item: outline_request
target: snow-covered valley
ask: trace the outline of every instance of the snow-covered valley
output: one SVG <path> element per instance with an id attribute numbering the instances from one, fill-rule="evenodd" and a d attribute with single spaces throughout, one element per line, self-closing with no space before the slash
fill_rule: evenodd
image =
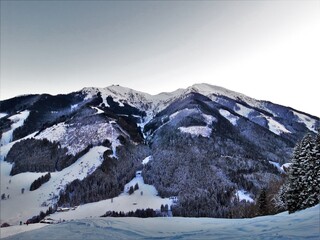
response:
<path id="1" fill-rule="evenodd" d="M 49 239 L 53 240 L 68 239 L 86 239 L 90 240 L 109 239 L 285 239 L 319 239 L 320 233 L 320 205 L 292 214 L 285 212 L 272 216 L 266 216 L 249 219 L 224 219 L 202 218 L 149 218 L 145 219 L 137 218 L 92 218 L 77 220 L 67 221 L 63 223 L 51 225 L 41 224 L 16 226 L 5 228 L 1 228 L 1 238 L 12 240 L 22 239 L 27 240 L 36 240 Z"/>
<path id="2" fill-rule="evenodd" d="M 1 171 L 1 192 L 6 194 L 6 199 L 1 201 L 1 221 L 16 225 L 21 221 L 25 222 L 27 218 L 38 214 L 40 210 L 45 211 L 51 206 L 57 202 L 60 190 L 64 190 L 66 185 L 76 179 L 81 180 L 94 172 L 97 167 L 102 163 L 102 154 L 107 148 L 101 146 L 92 148 L 92 149 L 71 166 L 59 172 L 52 172 L 50 181 L 44 184 L 38 189 L 34 191 L 28 191 L 32 182 L 45 173 L 22 173 L 14 176 L 10 176 L 11 164 L 4 161 L 0 161 Z M 127 212 L 145 208 L 160 209 L 160 205 L 173 204 L 172 199 L 159 197 L 157 191 L 154 186 L 145 184 L 140 170 L 133 179 L 125 185 L 123 192 L 117 197 L 79 206 L 74 210 L 59 212 L 53 213 L 50 217 L 57 220 L 63 220 L 80 219 L 90 217 L 98 217 L 109 211 Z M 138 184 L 139 189 L 130 195 L 128 192 L 130 187 Z"/>

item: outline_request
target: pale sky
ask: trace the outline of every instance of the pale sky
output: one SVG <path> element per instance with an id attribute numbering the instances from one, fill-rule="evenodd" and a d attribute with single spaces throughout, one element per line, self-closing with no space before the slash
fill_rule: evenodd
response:
<path id="1" fill-rule="evenodd" d="M 67 93 L 87 87 L 105 87 L 116 84 L 152 94 L 184 88 L 194 84 L 203 82 L 219 86 L 242 93 L 260 100 L 267 100 L 315 115 L 320 116 L 320 96 L 319 92 L 320 68 L 320 1 L 260 1 L 255 1 L 16 1 L 1 1 L 1 72 L 0 99 L 6 99 L 17 95 L 33 93 Z"/>

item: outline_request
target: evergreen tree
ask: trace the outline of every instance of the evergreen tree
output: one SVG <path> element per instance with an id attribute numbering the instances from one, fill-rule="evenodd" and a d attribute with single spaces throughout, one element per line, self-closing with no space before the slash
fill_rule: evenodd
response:
<path id="1" fill-rule="evenodd" d="M 267 189 L 263 188 L 260 193 L 259 197 L 258 198 L 257 205 L 258 203 L 258 214 L 262 216 L 268 214 L 267 197 L 266 190 Z"/>
<path id="2" fill-rule="evenodd" d="M 129 193 L 128 191 L 129 195 L 130 195 L 134 193 L 134 189 L 133 186 L 130 186 Z"/>
<path id="3" fill-rule="evenodd" d="M 274 204 L 277 209 L 277 210 L 284 211 L 288 209 L 287 203 L 287 199 L 286 195 L 289 187 L 287 182 L 285 182 L 280 188 L 277 194 L 276 194 L 272 200 Z"/>
<path id="4" fill-rule="evenodd" d="M 289 213 L 293 212 L 297 209 L 297 205 L 298 205 L 300 191 L 302 190 L 301 181 L 299 181 L 299 176 L 301 175 L 300 170 L 301 169 L 299 159 L 299 155 L 301 150 L 301 146 L 299 142 L 295 148 L 293 153 L 292 164 L 289 171 L 289 175 L 288 180 L 289 180 L 287 193 L 286 194 L 287 208 L 288 206 Z"/>
<path id="5" fill-rule="evenodd" d="M 161 212 L 164 212 L 164 205 L 162 204 L 160 208 Z"/>
<path id="6" fill-rule="evenodd" d="M 303 186 L 304 186 L 303 191 L 301 195 L 302 198 L 301 209 L 304 209 L 313 206 L 317 203 L 319 191 L 317 189 L 319 186 L 319 182 L 317 181 L 318 175 L 317 177 L 316 152 L 316 143 L 309 135 L 306 140 L 304 148 L 303 146 L 304 159 L 302 159 L 303 166 L 305 169 L 305 174 L 302 178 Z"/>
<path id="7" fill-rule="evenodd" d="M 320 195 L 319 186 L 320 182 L 319 167 L 319 132 L 315 141 L 310 134 L 306 135 L 300 143 L 296 147 L 294 151 L 291 168 L 289 173 L 289 177 L 288 188 L 286 195 L 287 204 L 289 212 L 290 213 L 316 205 L 319 201 L 319 193 Z"/>

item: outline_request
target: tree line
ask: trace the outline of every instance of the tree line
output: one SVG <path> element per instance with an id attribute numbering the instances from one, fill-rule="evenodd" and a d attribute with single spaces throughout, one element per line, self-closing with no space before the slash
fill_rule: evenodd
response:
<path id="1" fill-rule="evenodd" d="M 48 173 L 44 175 L 43 175 L 37 179 L 33 182 L 32 183 L 30 187 L 30 191 L 33 191 L 39 188 L 40 188 L 41 185 L 49 181 L 51 177 L 50 171 L 49 173 Z"/>
<path id="2" fill-rule="evenodd" d="M 289 175 L 286 182 L 281 187 L 278 194 L 275 199 L 275 201 L 279 209 L 283 210 L 287 210 L 291 213 L 317 205 L 319 203 L 320 193 L 320 134 L 319 130 L 315 137 L 308 133 L 295 147 L 289 172 Z"/>

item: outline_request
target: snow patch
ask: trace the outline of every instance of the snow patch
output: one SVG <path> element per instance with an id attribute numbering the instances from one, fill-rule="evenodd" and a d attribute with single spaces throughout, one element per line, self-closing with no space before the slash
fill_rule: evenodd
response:
<path id="1" fill-rule="evenodd" d="M 217 100 L 215 95 L 220 96 L 220 95 L 228 97 L 235 100 L 240 100 L 247 103 L 251 106 L 256 107 L 261 107 L 261 103 L 258 101 L 243 94 L 226 89 L 222 87 L 211 85 L 209 84 L 204 83 L 200 84 L 195 84 L 192 86 L 187 88 L 187 91 L 192 92 L 197 92 L 208 97 L 213 101 Z"/>
<path id="2" fill-rule="evenodd" d="M 103 111 L 97 107 L 95 107 L 91 106 L 91 108 L 97 111 L 95 114 L 100 114 L 105 112 Z"/>
<path id="3" fill-rule="evenodd" d="M 316 133 L 317 132 L 316 129 L 316 120 L 309 117 L 303 114 L 293 111 L 292 111 L 295 116 L 298 117 L 298 122 L 305 124 L 306 127 L 310 130 Z"/>
<path id="4" fill-rule="evenodd" d="M 12 141 L 12 138 L 14 130 L 22 126 L 23 126 L 24 122 L 27 118 L 29 116 L 30 112 L 29 110 L 25 110 L 8 118 L 9 119 L 14 123 L 11 124 L 11 128 L 10 130 L 3 133 L 1 138 L 0 145 L 1 146 L 2 146 L 6 145 Z"/>
<path id="5" fill-rule="evenodd" d="M 236 126 L 237 122 L 239 118 L 239 117 L 232 114 L 228 111 L 224 109 L 219 109 L 219 113 L 229 121 L 232 125 Z"/>
<path id="6" fill-rule="evenodd" d="M 189 114 L 195 113 L 196 110 L 194 109 L 185 108 L 185 109 L 177 111 L 169 116 L 170 121 L 176 118 L 178 115 L 182 114 L 187 115 L 191 115 Z"/>
<path id="7" fill-rule="evenodd" d="M 250 197 L 249 193 L 244 190 L 238 190 L 236 193 L 236 194 L 238 197 L 240 201 L 244 200 L 248 202 L 254 202 L 254 200 Z"/>
<path id="8" fill-rule="evenodd" d="M 80 104 L 73 104 L 75 105 L 71 105 L 70 109 L 71 107 L 71 110 L 75 110 L 78 106 Z"/>
<path id="9" fill-rule="evenodd" d="M 236 106 L 235 108 L 234 106 L 234 111 L 235 111 L 240 115 L 244 117 L 248 118 L 249 115 L 252 111 L 253 113 L 253 110 L 249 108 L 244 106 L 241 104 L 237 103 Z"/>
<path id="10" fill-rule="evenodd" d="M 282 133 L 291 133 L 290 131 L 285 128 L 286 127 L 272 118 L 267 116 L 263 116 L 267 119 L 268 123 L 269 130 L 278 135 L 280 135 Z"/>
<path id="11" fill-rule="evenodd" d="M 270 161 L 268 162 L 279 170 L 279 172 L 282 172 L 283 174 L 284 171 L 282 167 L 283 166 L 279 166 L 281 165 L 277 162 Z"/>
<path id="12" fill-rule="evenodd" d="M 145 158 L 142 162 L 143 165 L 147 164 L 149 161 L 153 159 L 153 157 L 151 156 L 149 156 Z"/>
<path id="13" fill-rule="evenodd" d="M 140 117 L 139 115 L 140 119 L 140 123 L 136 124 L 139 125 L 137 126 L 141 128 L 141 132 L 143 133 L 144 138 L 146 138 L 144 131 L 144 128 L 147 123 L 152 120 L 154 116 L 153 115 L 152 111 L 148 111 L 147 110 L 146 115 L 145 117 Z"/>
<path id="14" fill-rule="evenodd" d="M 282 165 L 281 168 L 283 172 L 288 172 L 288 170 L 292 164 L 293 163 L 286 163 Z"/>
<path id="15" fill-rule="evenodd" d="M 174 113 L 169 116 L 170 121 L 174 120 L 177 117 L 181 115 L 185 115 L 186 116 L 196 113 L 200 113 L 207 125 L 208 126 L 198 126 L 180 127 L 178 128 L 181 132 L 186 133 L 197 136 L 210 137 L 212 130 L 209 126 L 213 124 L 212 123 L 217 121 L 218 120 L 214 117 L 210 115 L 204 114 L 199 110 L 194 109 L 190 109 L 186 108 L 186 109 L 181 110 Z"/>
<path id="16" fill-rule="evenodd" d="M 7 113 L 0 113 L 0 118 L 2 118 L 8 115 Z"/>
<path id="17" fill-rule="evenodd" d="M 208 124 L 206 125 L 211 125 L 212 123 L 217 121 L 218 120 L 214 117 L 210 115 L 204 114 L 202 114 L 202 117 L 206 120 L 204 121 Z"/>
<path id="18" fill-rule="evenodd" d="M 181 132 L 190 134 L 192 135 L 205 137 L 209 138 L 211 134 L 212 130 L 212 129 L 207 126 L 192 126 L 188 127 L 180 127 L 178 128 Z"/>

